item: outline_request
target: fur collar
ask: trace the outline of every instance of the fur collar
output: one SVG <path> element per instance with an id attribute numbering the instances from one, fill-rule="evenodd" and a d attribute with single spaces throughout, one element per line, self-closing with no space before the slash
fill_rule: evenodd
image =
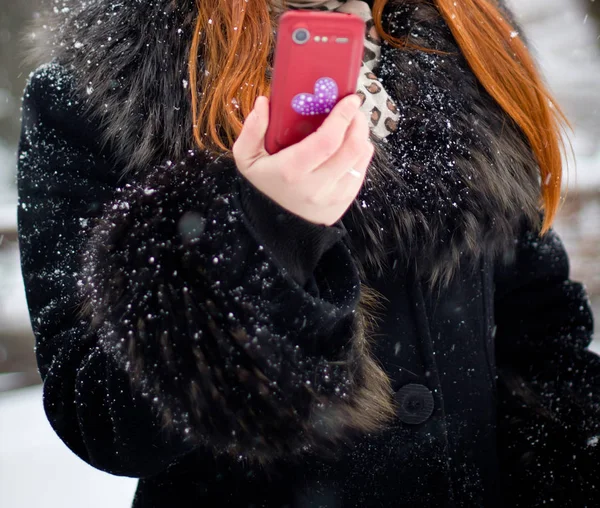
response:
<path id="1" fill-rule="evenodd" d="M 392 0 L 384 12 L 384 27 L 395 36 L 408 35 L 413 43 L 447 52 L 442 54 L 396 49 L 384 44 L 379 77 L 401 111 L 399 134 L 376 144 L 376 153 L 364 187 L 344 219 L 351 243 L 364 275 L 388 275 L 398 264 L 415 265 L 420 276 L 432 284 L 447 284 L 467 259 L 474 268 L 482 255 L 508 258 L 519 222 L 524 218 L 533 226 L 539 227 L 539 183 L 536 162 L 520 131 L 478 83 L 468 67 L 442 18 L 431 4 L 404 0 Z M 37 58 L 43 61 L 54 59 L 76 77 L 76 93 L 84 102 L 87 114 L 100 122 L 104 142 L 124 172 L 140 171 L 165 161 L 182 159 L 193 146 L 187 84 L 187 58 L 195 14 L 195 0 L 165 0 L 109 2 L 105 0 L 65 0 L 65 9 L 43 20 L 51 41 L 38 36 Z"/>

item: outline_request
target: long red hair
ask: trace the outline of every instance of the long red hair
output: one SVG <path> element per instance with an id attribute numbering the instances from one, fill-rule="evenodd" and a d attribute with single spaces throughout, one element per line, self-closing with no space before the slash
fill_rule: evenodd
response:
<path id="1" fill-rule="evenodd" d="M 241 130 L 243 121 L 252 109 L 257 95 L 269 95 L 269 79 L 266 73 L 274 40 L 275 21 L 270 14 L 269 7 L 271 0 L 196 0 L 198 14 L 190 52 L 189 68 L 194 138 L 199 147 L 220 151 L 229 151 Z M 469 65 L 484 88 L 521 129 L 537 159 L 540 171 L 542 206 L 545 212 L 542 234 L 550 228 L 560 203 L 562 172 L 562 146 L 561 128 L 566 119 L 545 86 L 525 45 L 493 0 L 434 0 L 435 5 L 444 18 Z M 389 0 L 374 0 L 373 17 L 378 33 L 394 47 L 405 48 L 407 42 L 385 33 L 382 24 L 382 13 Z"/>

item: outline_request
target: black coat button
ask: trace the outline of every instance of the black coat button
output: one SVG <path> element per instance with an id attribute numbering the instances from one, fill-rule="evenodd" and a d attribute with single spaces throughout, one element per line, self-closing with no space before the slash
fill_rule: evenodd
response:
<path id="1" fill-rule="evenodd" d="M 395 393 L 395 398 L 399 406 L 399 419 L 404 423 L 416 425 L 424 422 L 430 417 L 433 412 L 434 406 L 434 400 L 433 395 L 429 389 L 425 386 L 420 384 L 409 384 L 404 386 Z"/>

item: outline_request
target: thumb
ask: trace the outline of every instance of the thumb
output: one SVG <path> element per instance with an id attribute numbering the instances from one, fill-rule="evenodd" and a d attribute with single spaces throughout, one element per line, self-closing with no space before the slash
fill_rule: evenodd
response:
<path id="1" fill-rule="evenodd" d="M 265 136 L 269 121 L 269 99 L 265 96 L 259 96 L 256 100 L 253 109 L 244 122 L 241 132 L 232 148 L 237 165 L 240 170 L 246 169 L 258 159 L 264 156 L 269 155 L 265 148 Z"/>

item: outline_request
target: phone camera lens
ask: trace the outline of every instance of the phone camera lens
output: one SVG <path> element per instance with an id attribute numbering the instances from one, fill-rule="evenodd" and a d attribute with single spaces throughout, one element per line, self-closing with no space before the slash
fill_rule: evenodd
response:
<path id="1" fill-rule="evenodd" d="M 299 28 L 294 31 L 292 37 L 293 41 L 298 44 L 302 44 L 306 43 L 309 39 L 310 34 L 309 33 L 307 29 L 303 28 Z"/>

